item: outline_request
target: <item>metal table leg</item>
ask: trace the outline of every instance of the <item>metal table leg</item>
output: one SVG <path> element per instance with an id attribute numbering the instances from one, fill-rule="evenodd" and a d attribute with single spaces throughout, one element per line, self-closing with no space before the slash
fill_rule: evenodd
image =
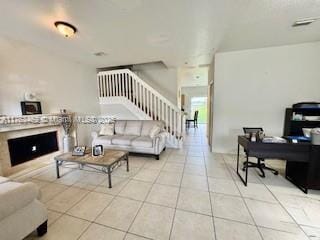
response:
<path id="1" fill-rule="evenodd" d="M 248 171 L 249 167 L 248 168 L 249 157 L 247 153 L 246 155 L 246 167 L 247 165 L 246 169 L 245 182 L 245 184 L 244 182 L 245 186 L 247 186 L 248 175 Z"/>
<path id="2" fill-rule="evenodd" d="M 60 161 L 56 160 L 56 170 L 57 178 L 60 178 L 59 166 L 59 162 Z"/>
<path id="3" fill-rule="evenodd" d="M 111 168 L 109 165 L 108 170 L 108 176 L 109 188 L 112 188 L 111 175 Z"/>
<path id="4" fill-rule="evenodd" d="M 239 166 L 240 150 L 240 146 L 238 143 L 237 156 L 237 174 L 241 180 L 244 184 L 246 186 L 247 186 L 248 174 L 248 167 L 244 168 L 246 169 L 245 176 L 245 181 L 239 172 Z M 249 159 L 249 158 L 247 153 L 246 155 L 246 161 L 245 163 L 247 167 Z"/>
<path id="5" fill-rule="evenodd" d="M 129 154 L 127 154 L 125 158 L 126 159 L 127 167 L 127 172 L 129 172 Z"/>
<path id="6" fill-rule="evenodd" d="M 238 172 L 239 168 L 239 156 L 240 146 L 238 143 L 237 150 L 237 174 L 239 174 L 239 170 Z"/>

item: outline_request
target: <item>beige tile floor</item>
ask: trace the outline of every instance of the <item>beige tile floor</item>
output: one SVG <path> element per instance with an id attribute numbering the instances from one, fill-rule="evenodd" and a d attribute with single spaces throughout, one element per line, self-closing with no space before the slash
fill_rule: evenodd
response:
<path id="1" fill-rule="evenodd" d="M 32 181 L 40 187 L 42 194 L 41 199 L 49 209 L 49 224 L 48 233 L 41 239 L 68 240 L 78 239 L 111 240 L 125 239 L 130 240 L 159 239 L 200 240 L 204 239 L 231 240 L 301 240 L 307 239 L 320 240 L 320 191 L 311 191 L 307 196 L 280 175 L 276 176 L 268 173 L 265 179 L 261 179 L 252 168 L 249 173 L 249 186 L 245 188 L 235 173 L 236 161 L 235 155 L 210 153 L 206 144 L 205 133 L 205 127 L 200 125 L 199 129 L 192 129 L 187 133 L 182 149 L 168 149 L 161 156 L 159 162 L 152 158 L 138 157 L 130 157 L 131 168 L 129 174 L 125 170 L 125 166 L 121 167 L 114 172 L 112 189 L 107 189 L 107 179 L 105 175 L 76 170 L 62 170 L 62 179 L 56 180 L 54 165 L 31 172 L 19 179 L 21 181 Z M 283 162 L 274 162 L 279 169 L 283 168 Z M 34 232 L 27 239 L 38 239 Z"/>

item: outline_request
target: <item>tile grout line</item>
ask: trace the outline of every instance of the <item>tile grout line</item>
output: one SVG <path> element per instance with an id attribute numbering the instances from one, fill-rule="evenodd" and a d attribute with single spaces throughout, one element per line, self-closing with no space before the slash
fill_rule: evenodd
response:
<path id="1" fill-rule="evenodd" d="M 207 169 L 207 163 L 205 159 L 205 156 L 204 159 L 205 165 L 206 177 L 207 185 L 209 198 L 211 211 L 212 217 L 212 222 L 213 226 L 214 234 L 215 239 L 218 240 L 217 235 L 216 227 L 214 218 L 213 203 L 211 196 L 210 188 L 209 183 Z"/>
<path id="2" fill-rule="evenodd" d="M 150 193 L 150 191 L 155 184 L 157 184 L 167 186 L 173 186 L 171 185 L 158 183 L 156 182 L 159 177 L 159 175 L 163 170 L 163 165 L 160 170 L 156 180 L 152 182 L 151 188 L 150 188 L 148 193 L 142 204 L 147 203 L 152 205 L 161 206 L 169 208 L 171 207 L 160 205 L 162 204 L 150 203 L 146 201 L 146 200 Z M 149 169 L 144 167 L 147 163 L 145 162 L 133 176 L 129 177 L 128 176 L 128 181 L 121 189 L 117 195 L 112 195 L 113 197 L 112 201 L 117 197 L 122 197 L 119 194 L 131 180 L 132 180 L 144 182 L 146 181 L 133 179 L 134 176 L 143 169 Z M 248 208 L 247 204 L 245 202 L 246 206 L 246 207 L 250 214 L 254 222 L 254 225 L 230 219 L 225 219 L 230 221 L 237 222 L 248 225 L 256 226 L 258 228 L 259 234 L 260 232 L 258 227 L 269 229 L 272 229 L 267 227 L 259 226 L 256 224 L 254 218 L 253 218 L 251 213 Z M 256 200 L 253 198 L 249 198 L 242 196 L 242 194 L 239 189 L 238 185 L 237 185 L 233 175 L 231 173 L 231 180 L 236 186 L 240 194 L 240 196 L 243 200 L 248 199 L 252 199 Z M 181 180 L 180 178 L 179 194 L 177 198 L 175 212 L 175 214 L 178 209 L 177 208 L 180 192 L 182 188 L 181 184 L 183 179 L 183 175 L 186 173 L 183 170 Z M 227 170 L 230 174 L 231 169 L 230 167 L 230 163 L 226 163 L 225 156 L 222 155 L 222 156 L 227 168 Z M 52 224 L 64 215 L 68 215 L 77 218 L 77 217 L 70 215 L 67 212 L 69 209 L 64 213 L 62 213 L 60 217 L 55 220 Z M 180 211 L 184 211 L 202 215 L 209 216 L 204 214 L 203 214 L 186 210 L 182 210 Z M 168 158 L 175 152 L 170 152 L 166 157 L 166 163 L 168 162 Z M 212 204 L 211 205 L 212 218 L 214 222 L 214 218 L 219 218 L 223 219 L 225 218 L 218 217 L 214 217 L 213 215 Z M 97 185 L 94 189 L 91 190 L 85 189 L 88 190 L 90 194 L 90 192 L 98 192 L 94 190 L 101 185 Z M 34 178 L 31 179 L 33 179 L 41 181 L 46 182 L 49 184 L 54 182 L 47 181 Z M 273 194 L 277 202 L 278 203 L 286 210 L 275 195 Z M 173 225 L 175 217 L 174 215 L 173 219 L 170 233 L 170 237 L 173 229 Z M 260 181 L 264 186 L 266 186 L 271 193 L 272 195 L 272 191 L 268 188 L 264 182 Z M 186 161 L 183 163 L 184 167 L 183 169 L 185 170 L 185 166 L 188 162 Z M 64 191 L 74 185 L 72 184 L 71 186 L 67 185 L 67 187 Z M 189 146 L 187 146 L 188 147 L 183 150 L 188 152 Z M 209 189 L 208 177 L 207 175 L 206 175 L 208 187 Z M 98 224 L 109 228 L 113 228 L 102 224 Z M 273 229 L 274 231 L 284 232 L 286 231 L 284 231 Z M 208 155 L 204 154 L 205 158 L 210 157 L 210 155 Z M 207 163 L 205 160 L 205 167 L 207 171 Z M 209 190 L 208 192 L 210 197 L 210 201 L 211 201 L 211 197 L 210 195 L 211 191 Z M 229 194 L 219 193 L 220 194 L 234 196 L 230 194 Z M 59 183 L 54 183 L 56 184 L 60 184 L 66 186 L 66 185 Z M 189 155 L 184 155 L 184 159 L 185 158 Z M 137 234 L 136 234 L 132 234 L 134 235 L 141 236 Z M 130 199 L 131 198 L 123 197 L 124 198 Z M 53 210 L 49 211 L 55 212 L 57 212 Z M 42 173 L 40 173 L 36 175 L 40 175 Z M 78 187 L 74 186 L 74 187 L 78 188 L 82 188 Z M 128 231 L 124 233 L 128 234 Z M 89 221 L 85 219 L 84 219 L 82 220 Z M 107 205 L 109 206 L 111 202 Z M 134 221 L 133 219 L 132 223 L 132 225 Z M 299 223 L 297 225 L 300 227 Z M 86 232 L 87 228 L 86 230 L 82 233 Z M 107 195 L 111 195 L 109 194 L 107 193 Z M 85 198 L 86 194 L 83 198 Z M 74 207 L 74 205 L 70 208 Z M 290 217 L 292 217 L 289 213 Z M 75 205 L 78 204 L 77 202 Z M 114 228 L 117 230 L 119 229 Z M 124 239 L 126 236 L 125 234 Z M 104 191 L 103 194 L 105 194 Z M 141 207 L 139 210 L 140 211 Z M 103 209 L 102 212 L 104 211 Z"/>
<path id="3" fill-rule="evenodd" d="M 304 234 L 307 238 L 311 240 L 311 239 L 308 235 L 300 225 L 290 213 L 284 206 L 281 202 L 271 190 L 263 183 L 266 188 L 267 188 L 270 193 L 278 202 L 282 209 L 284 209 L 284 210 L 291 218 L 298 227 Z"/>
<path id="4" fill-rule="evenodd" d="M 60 218 L 66 215 L 74 218 L 80 219 L 82 218 L 76 217 L 68 213 L 68 211 L 74 207 L 87 196 L 91 193 L 94 192 L 94 189 L 90 190 L 89 189 L 85 189 L 73 186 L 77 183 L 81 181 L 79 180 L 75 182 L 68 188 L 68 189 L 72 187 L 75 188 L 77 188 L 88 191 L 84 196 L 68 209 L 62 214 Z M 81 219 L 88 222 L 89 222 L 88 226 L 83 230 L 77 239 L 80 239 L 82 236 L 89 228 L 92 224 L 93 222 L 86 219 Z M 110 203 L 106 205 L 108 205 L 112 202 L 110 200 Z M 98 184 L 97 188 L 99 186 Z M 101 183 L 103 182 L 102 180 Z"/>
<path id="5" fill-rule="evenodd" d="M 240 194 L 240 196 L 245 205 L 248 212 L 249 213 L 252 220 L 253 221 L 256 228 L 262 240 L 264 239 L 264 238 L 256 222 L 256 221 L 253 216 L 245 200 L 241 191 L 240 190 L 239 186 L 235 183 L 234 179 L 233 178 L 234 183 Z M 224 156 L 222 154 L 222 158 L 225 163 L 225 161 Z M 232 175 L 229 168 L 226 169 L 228 170 L 231 175 L 232 178 Z M 239 163 L 240 165 L 240 162 Z"/>
<path id="6" fill-rule="evenodd" d="M 215 216 L 214 218 L 225 220 L 241 224 L 245 225 L 256 226 L 256 225 L 248 223 L 243 222 L 236 220 L 231 219 L 222 217 L 217 217 Z M 90 222 L 89 220 L 79 217 L 77 217 L 67 213 L 63 213 L 58 211 L 52 210 L 49 211 L 54 212 L 62 215 L 56 219 L 59 219 L 63 215 L 67 215 L 74 218 L 80 219 L 85 221 Z M 110 226 L 106 225 L 96 222 L 92 222 L 93 223 L 98 225 L 116 230 L 126 233 L 124 230 Z M 285 233 L 292 233 L 290 232 L 284 231 L 273 228 L 263 226 L 259 226 L 259 227 Z M 191 213 L 197 214 L 205 216 L 210 217 L 210 215 L 206 215 L 199 213 L 187 210 L 180 209 L 176 209 L 178 210 Z M 158 206 L 166 207 L 166 206 L 154 204 L 153 203 L 149 203 L 147 204 Z M 133 235 L 135 235 L 147 238 L 147 237 L 141 235 L 135 234 Z M 314 227 L 314 228 L 319 229 L 319 228 Z M 309 225 L 305 225 L 303 226 L 307 226 Z M 175 208 L 170 208 L 173 209 Z M 129 233 L 132 234 L 134 233 Z M 136 199 L 135 201 L 137 201 Z"/>
<path id="7" fill-rule="evenodd" d="M 304 234 L 308 239 L 310 239 L 308 235 L 300 225 L 294 218 L 287 210 L 283 205 L 279 199 L 277 197 L 269 188 L 263 181 L 259 179 L 262 185 L 266 186 L 265 187 L 268 191 L 274 198 L 284 211 L 287 213 L 297 226 Z M 261 227 L 265 228 L 266 227 L 260 226 Z M 280 231 L 282 232 L 286 232 L 286 231 Z M 258 199 L 254 199 L 252 200 L 256 200 Z M 289 232 L 287 232 L 287 233 L 291 233 Z M 281 230 L 276 230 L 279 231 Z M 259 199 L 258 201 L 260 201 Z M 269 201 L 268 203 L 270 203 Z"/>
<path id="8" fill-rule="evenodd" d="M 140 181 L 134 179 L 134 176 L 136 176 L 140 170 L 145 169 L 149 169 L 147 168 L 143 168 L 143 166 L 148 162 L 146 162 L 141 166 L 140 166 L 138 171 L 133 175 L 129 177 L 128 176 L 128 181 L 115 196 L 107 193 L 96 192 L 95 190 L 102 184 L 98 184 L 95 189 L 89 189 L 76 186 L 73 186 L 77 183 L 82 181 L 78 180 L 73 183 L 74 184 L 69 185 L 61 183 L 56 183 L 55 180 L 51 182 L 50 182 L 43 180 L 38 180 L 41 181 L 46 182 L 49 184 L 51 183 L 66 186 L 66 189 L 58 193 L 60 194 L 67 190 L 71 188 L 76 188 L 84 190 L 88 191 L 87 192 L 87 194 L 86 194 L 71 206 L 64 212 L 60 212 L 55 210 L 49 209 L 51 211 L 61 214 L 52 224 L 62 217 L 66 215 L 71 217 L 83 220 L 90 223 L 88 226 L 81 234 L 78 238 L 82 238 L 81 237 L 93 223 L 101 225 L 110 228 L 110 226 L 106 226 L 102 224 L 96 223 L 95 221 L 109 205 L 113 202 L 116 197 L 122 197 L 118 194 L 127 186 L 130 181 L 131 180 Z M 113 197 L 112 199 L 96 218 L 92 221 L 78 217 L 74 216 L 67 212 L 75 206 L 81 201 L 88 195 L 93 192 L 94 192 L 112 196 Z M 152 187 L 156 182 L 156 180 L 155 180 L 151 186 L 148 193 L 146 197 L 148 196 L 150 191 L 151 191 Z M 140 202 L 142 203 L 140 208 L 136 215 L 136 217 L 138 213 L 142 207 L 145 202 L 145 201 Z M 55 198 L 56 196 L 51 197 L 53 198 L 48 199 L 47 203 L 48 202 Z M 160 170 L 156 179 L 159 179 L 158 178 L 161 172 L 162 167 Z M 126 235 L 130 232 L 126 231 L 125 230 Z M 139 236 L 141 235 L 136 234 L 132 234 L 135 235 Z M 67 173 L 74 171 L 75 170 L 72 170 Z M 130 198 L 123 197 L 123 198 L 130 199 Z M 37 175 L 41 175 L 41 172 L 38 174 Z M 160 206 L 156 204 L 152 204 L 158 206 Z M 134 220 L 133 220 L 131 225 L 133 224 Z M 124 231 L 119 229 L 120 231 L 124 232 Z M 144 238 L 146 238 L 144 236 L 140 236 Z M 129 227 L 128 231 L 131 228 Z M 167 160 L 166 158 L 165 163 Z M 104 182 L 103 180 L 101 183 Z M 168 158 L 169 154 L 167 157 Z M 79 169 L 74 169 L 77 170 Z"/>
<path id="9" fill-rule="evenodd" d="M 118 195 L 122 191 L 120 189 L 119 193 L 115 195 L 108 193 L 95 191 L 96 188 L 92 190 L 88 190 L 84 188 L 81 189 L 83 189 L 89 191 L 89 193 L 95 192 L 96 193 L 104 194 L 105 195 L 112 196 L 112 200 L 113 202 L 114 198 L 118 197 L 126 199 L 130 199 L 130 200 L 142 202 L 143 201 L 123 196 Z M 169 185 L 168 185 L 157 183 L 156 180 L 152 186 L 156 184 L 166 186 L 179 188 L 183 188 L 187 189 L 194 190 L 211 193 L 215 193 L 210 191 L 200 190 L 192 188 L 184 187 L 180 187 Z M 190 210 L 182 209 L 178 209 L 177 207 L 177 210 L 179 210 L 192 213 L 201 215 L 206 216 L 210 216 L 212 215 L 204 214 L 199 212 L 195 212 Z M 175 209 L 174 207 L 170 207 L 165 205 L 144 201 L 144 202 L 152 205 L 165 207 L 173 209 Z M 251 224 L 231 219 L 220 217 L 216 217 L 219 218 L 224 219 L 249 225 L 253 225 Z M 241 197 L 241 196 L 229 194 L 220 193 L 216 193 L 217 194 L 222 195 L 234 197 Z M 140 182 L 148 183 L 152 183 L 140 180 L 132 179 L 132 180 Z M 61 214 L 65 213 L 54 210 L 50 209 L 50 211 L 53 211 Z M 121 188 L 122 190 L 127 185 L 129 181 Z M 66 185 L 59 183 L 54 183 L 60 185 L 67 186 Z M 68 188 L 64 190 L 63 191 L 67 190 L 70 186 L 71 188 L 72 186 L 67 185 Z M 101 185 L 97 185 L 97 187 L 102 186 L 104 185 L 99 184 Z M 251 199 L 253 198 L 249 198 L 243 197 L 245 199 Z M 69 215 L 74 217 L 79 218 L 70 214 Z M 69 209 L 67 211 L 74 207 L 74 205 Z M 79 188 L 81 187 L 74 187 L 75 188 Z M 89 220 L 83 219 L 84 220 L 88 221 Z M 110 226 L 104 225 L 105 226 L 109 227 Z M 182 179 L 179 181 L 182 182 Z M 269 202 L 268 202 L 266 203 L 271 203 Z"/>
<path id="10" fill-rule="evenodd" d="M 213 218 L 218 218 L 227 220 L 244 224 L 258 227 L 259 230 L 259 227 L 267 229 L 275 230 L 275 231 L 287 233 L 292 233 L 290 232 L 289 232 L 281 230 L 268 227 L 262 226 L 256 224 L 252 224 L 239 221 L 231 219 L 220 217 L 215 217 Z M 273 204 L 277 204 L 279 201 L 276 197 L 277 202 L 273 202 L 260 200 L 253 198 L 246 197 L 233 195 L 229 194 L 219 193 L 215 193 L 217 194 L 219 194 L 227 196 L 240 197 L 244 199 L 251 199 L 257 201 Z M 238 187 L 238 185 L 234 179 L 232 179 L 228 181 L 232 181 L 236 186 L 240 194 L 241 194 L 241 192 Z M 251 213 L 249 209 L 248 208 L 248 212 L 249 212 L 251 216 Z M 265 185 L 262 181 L 261 184 L 263 184 Z M 230 171 L 229 167 L 228 170 L 229 171 Z M 254 220 L 253 216 L 252 219 Z M 224 157 L 223 154 L 222 156 Z M 214 193 L 216 192 L 212 192 Z M 306 226 L 308 226 L 307 224 Z M 311 225 L 310 227 L 312 227 Z"/>
<path id="11" fill-rule="evenodd" d="M 87 193 L 81 198 L 77 201 L 65 211 L 63 212 L 56 211 L 49 208 L 46 203 L 47 203 L 53 200 L 53 199 L 58 196 L 54 196 L 48 200 L 44 203 L 42 204 L 45 204 L 48 210 L 60 213 L 61 215 L 61 216 L 57 218 L 54 222 L 50 224 L 50 226 L 52 225 L 64 216 L 66 215 L 74 218 L 81 219 L 81 218 L 73 216 L 73 215 L 66 213 L 75 206 L 93 191 L 94 190 L 90 190 L 86 189 Z M 59 195 L 71 188 L 77 188 L 82 190 L 86 190 L 85 189 L 77 187 L 72 186 L 79 181 L 77 181 L 70 185 L 67 185 L 59 183 L 53 183 L 57 180 L 55 180 L 52 182 L 51 183 L 63 185 L 67 187 L 66 189 L 58 193 Z M 78 239 L 82 236 L 85 231 L 91 226 L 91 223 L 90 223 L 80 235 Z M 78 169 L 75 169 L 68 172 L 67 173 L 73 172 L 74 171 Z M 89 222 L 90 222 L 90 221 L 83 219 L 82 220 Z M 39 173 L 38 175 L 40 175 Z"/>
<path id="12" fill-rule="evenodd" d="M 94 222 L 101 214 L 113 201 L 118 195 L 119 193 L 116 195 L 114 196 L 113 194 L 113 197 L 111 201 L 107 205 L 93 221 L 89 221 L 86 219 L 79 218 L 67 213 L 70 209 L 77 205 L 83 199 L 88 195 L 93 192 L 96 192 L 93 190 L 102 185 L 97 185 L 97 187 L 91 190 L 81 188 L 80 189 L 89 191 L 88 192 L 87 194 L 82 197 L 84 198 L 82 198 L 73 205 L 60 216 L 59 219 L 65 215 L 84 220 L 91 223 L 87 226 L 87 227 L 80 235 L 77 239 L 81 238 L 81 237 L 88 229 Z M 72 187 L 76 188 L 80 188 L 72 186 L 77 183 L 81 181 L 79 180 L 72 184 L 72 185 L 68 186 L 69 187 L 60 193 L 62 193 L 68 189 Z M 129 181 L 121 188 L 123 189 L 129 182 Z M 54 197 L 50 200 L 48 200 L 48 202 L 52 200 L 52 199 L 56 197 Z M 112 196 L 111 194 L 107 194 L 105 195 L 110 195 Z M 101 193 L 101 192 L 99 193 L 104 194 L 106 193 Z M 101 184 L 103 182 L 102 180 Z"/>
<path id="13" fill-rule="evenodd" d="M 132 227 L 133 224 L 145 203 L 147 203 L 146 200 L 152 189 L 156 181 L 159 177 L 161 170 L 164 166 L 165 164 L 161 167 L 161 168 L 157 177 L 152 183 L 152 184 L 145 197 L 143 201 L 141 201 L 141 205 L 138 210 L 133 219 L 127 230 L 127 234 L 131 234 L 133 233 L 129 232 L 131 227 Z M 165 163 L 167 162 L 168 156 L 167 156 L 165 160 Z M 132 234 L 136 235 L 141 236 L 139 235 L 134 233 Z"/>
<path id="14" fill-rule="evenodd" d="M 92 224 L 97 224 L 106 227 L 111 227 L 95 222 L 101 215 L 106 209 L 109 205 L 110 206 L 117 197 L 124 198 L 119 195 L 122 190 L 129 184 L 130 180 L 133 180 L 133 177 L 138 174 L 138 173 L 143 167 L 146 163 L 146 161 L 133 176 L 128 177 L 128 181 L 127 182 L 115 196 L 114 194 L 112 199 L 100 213 L 95 217 L 93 221 L 91 221 L 87 228 L 86 228 L 78 238 L 79 240 L 81 237 L 88 229 Z M 130 225 L 127 231 L 124 231 L 119 229 L 113 228 L 113 229 L 124 232 L 125 234 L 123 239 L 125 239 L 127 234 L 129 233 L 128 231 L 130 227 Z M 138 213 L 140 209 L 143 205 L 143 201 L 142 203 L 137 213 Z M 94 191 L 96 188 L 91 191 L 91 192 L 95 192 Z M 97 187 L 101 186 L 102 185 L 98 185 Z M 110 194 L 105 194 L 108 195 L 112 195 Z M 106 193 L 101 193 L 104 194 Z M 136 235 L 139 236 L 141 235 Z M 135 201 L 137 201 L 136 199 Z M 73 217 L 75 217 L 74 215 Z M 86 221 L 88 221 L 87 219 Z M 151 188 L 150 189 L 151 191 Z"/>
<path id="15" fill-rule="evenodd" d="M 308 235 L 306 233 L 287 210 L 281 203 L 274 193 L 268 188 L 264 182 L 259 179 L 261 184 L 267 189 L 268 189 L 268 192 L 274 197 L 277 202 L 276 203 L 272 202 L 259 200 L 254 198 L 243 197 L 241 192 L 237 184 L 235 183 L 245 203 L 248 209 L 248 207 L 246 202 L 245 199 L 251 199 L 257 201 L 265 202 L 268 203 L 279 204 L 284 211 L 288 214 L 300 230 L 302 230 L 302 231 L 308 239 L 310 239 Z M 292 232 L 282 231 L 284 230 L 275 229 L 258 225 L 256 224 L 257 227 L 259 232 L 260 232 L 260 227 L 263 228 L 270 229 L 281 232 L 287 233 L 291 233 Z M 248 210 L 251 216 L 252 215 L 250 210 L 249 209 Z M 252 217 L 254 221 L 255 222 L 254 218 Z M 262 234 L 261 235 L 262 237 Z"/>
<path id="16" fill-rule="evenodd" d="M 171 239 L 172 233 L 173 231 L 175 218 L 177 210 L 180 194 L 182 185 L 182 183 L 184 176 L 184 171 L 187 159 L 188 154 L 187 152 L 187 155 L 184 155 L 184 161 L 185 159 L 183 166 L 184 164 L 183 168 L 180 181 L 178 193 L 176 202 L 175 207 L 175 208 L 172 221 L 169 235 L 169 240 Z"/>
<path id="17" fill-rule="evenodd" d="M 153 185 L 155 184 L 161 172 L 161 170 L 164 166 L 160 169 L 160 170 L 156 180 L 153 183 L 145 199 L 142 203 L 141 208 L 145 201 L 151 190 Z M 64 215 L 68 215 L 72 217 L 79 218 L 77 219 L 81 219 L 83 218 L 76 217 L 68 213 L 67 211 L 75 206 L 78 202 L 72 206 L 64 213 L 62 213 L 61 217 Z M 140 167 L 136 174 L 130 177 L 129 179 L 133 180 L 134 176 L 141 170 L 146 163 L 144 165 Z M 79 238 L 83 235 L 93 222 L 92 221 L 89 225 L 82 233 L 79 237 Z M 112 200 L 108 205 L 109 206 L 114 199 L 114 198 L 118 196 L 120 197 L 119 194 L 121 191 L 115 196 L 114 196 Z M 93 191 L 97 188 L 90 190 L 87 194 L 87 195 L 91 192 L 95 192 Z M 180 185 L 179 190 L 181 189 L 181 185 L 182 179 L 184 177 L 182 177 L 180 181 Z M 91 222 L 86 219 L 82 219 L 89 222 Z M 70 188 L 73 186 L 71 185 L 67 187 Z M 157 204 L 150 204 L 160 206 Z M 130 182 L 128 180 L 128 182 L 126 185 Z M 183 176 L 183 172 L 182 171 L 182 176 Z M 174 216 L 173 219 L 172 221 L 174 221 Z M 123 189 L 125 186 L 122 187 L 122 188 Z M 178 202 L 178 198 L 177 196 L 177 200 Z M 134 221 L 135 220 L 133 220 L 132 225 Z M 100 186 L 99 184 L 97 187 Z M 128 233 L 128 232 L 129 231 L 125 232 Z M 168 158 L 170 155 L 167 157 Z M 185 166 L 186 162 L 184 165 Z M 86 195 L 83 197 L 84 198 Z M 79 201 L 80 202 L 82 199 Z M 140 211 L 141 207 L 139 210 Z M 102 213 L 104 210 L 101 212 Z M 108 227 L 110 226 L 105 226 Z M 78 188 L 77 186 L 76 188 Z M 125 196 L 124 198 L 126 198 Z M 176 204 L 177 206 L 177 203 Z M 130 227 L 129 228 L 130 230 Z"/>
<path id="18" fill-rule="evenodd" d="M 93 223 L 97 224 L 95 222 L 107 208 L 117 197 L 123 198 L 125 198 L 119 195 L 124 188 L 129 184 L 129 182 L 133 180 L 133 177 L 137 175 L 138 173 L 143 167 L 146 163 L 146 161 L 133 176 L 128 177 L 128 181 L 127 182 L 121 189 L 114 197 L 110 203 L 100 212 L 94 220 Z M 121 230 L 119 231 L 125 232 L 124 238 L 122 239 L 125 239 L 131 226 L 132 225 L 130 225 L 126 231 Z M 135 216 L 135 218 L 143 205 L 143 201 L 141 204 L 141 205 L 138 210 Z M 128 198 L 125 199 L 128 199 L 140 202 L 142 201 L 140 201 Z M 109 227 L 102 224 L 99 224 L 107 227 Z M 133 223 L 134 220 L 133 220 L 131 224 Z"/>

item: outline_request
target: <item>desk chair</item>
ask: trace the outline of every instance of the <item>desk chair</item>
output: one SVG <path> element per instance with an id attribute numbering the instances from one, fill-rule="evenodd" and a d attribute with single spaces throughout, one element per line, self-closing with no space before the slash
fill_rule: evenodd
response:
<path id="1" fill-rule="evenodd" d="M 243 167 L 243 171 L 248 167 L 248 168 L 252 167 L 257 168 L 260 170 L 261 174 L 258 175 L 261 176 L 263 179 L 265 176 L 264 168 L 266 170 L 270 170 L 274 175 L 278 175 L 278 171 L 272 168 L 266 166 L 264 162 L 264 159 L 260 158 L 257 158 L 257 163 L 248 161 L 248 166 L 244 161 Z M 244 127 L 243 130 L 245 134 L 249 134 L 256 133 L 260 131 L 264 131 L 262 130 L 264 129 L 259 127 L 255 128 Z M 246 150 L 245 153 L 247 154 Z"/>
<path id="2" fill-rule="evenodd" d="M 193 122 L 194 128 L 198 128 L 198 115 L 199 111 L 197 109 L 194 114 L 194 118 L 192 119 L 187 119 L 186 122 L 186 127 L 189 128 L 190 128 L 190 122 Z"/>

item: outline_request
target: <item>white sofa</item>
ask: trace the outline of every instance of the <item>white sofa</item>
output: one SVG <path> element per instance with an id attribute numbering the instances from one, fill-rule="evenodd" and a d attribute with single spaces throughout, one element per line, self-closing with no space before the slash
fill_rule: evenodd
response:
<path id="1" fill-rule="evenodd" d="M 164 124 L 162 121 L 142 120 L 116 120 L 114 124 L 114 130 L 113 134 L 107 135 L 102 135 L 97 132 L 93 132 L 92 135 L 93 138 L 92 145 L 102 145 L 106 149 L 125 150 L 134 153 L 151 154 L 155 156 L 158 161 L 161 153 L 161 152 L 165 150 L 167 133 L 164 130 Z M 155 125 L 160 128 L 160 132 L 154 136 L 151 135 Z"/>
<path id="2" fill-rule="evenodd" d="M 41 236 L 47 232 L 47 222 L 48 216 L 46 208 L 38 199 L 40 193 L 38 187 L 33 183 L 23 183 L 13 182 L 6 178 L 0 176 L 0 240 L 14 240 L 23 239 L 35 230 L 37 229 L 38 235 Z"/>

